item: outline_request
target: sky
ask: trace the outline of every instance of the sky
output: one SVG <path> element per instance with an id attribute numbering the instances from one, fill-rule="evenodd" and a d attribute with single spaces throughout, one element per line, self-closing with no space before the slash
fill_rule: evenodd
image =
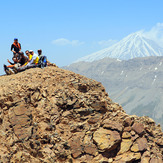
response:
<path id="1" fill-rule="evenodd" d="M 42 49 L 44 55 L 46 55 L 51 62 L 55 63 L 60 67 L 71 64 L 73 61 L 97 51 L 110 46 L 130 34 L 138 31 L 143 30 L 145 34 L 160 43 L 160 46 L 163 45 L 163 12 L 162 8 L 163 4 L 163 0 L 95 0 L 30 0 L 26 1 L 18 0 L 6 0 L 1 2 L 0 7 L 0 45 L 1 49 L 0 54 L 1 57 L 0 62 L 0 74 L 3 74 L 3 64 L 7 64 L 7 59 L 11 59 L 13 55 L 10 48 L 14 38 L 18 38 L 22 46 L 22 51 L 33 49 L 37 54 L 37 49 Z"/>

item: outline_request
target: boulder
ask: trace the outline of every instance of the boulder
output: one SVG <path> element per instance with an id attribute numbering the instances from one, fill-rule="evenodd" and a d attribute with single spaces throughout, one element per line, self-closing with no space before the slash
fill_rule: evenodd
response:
<path id="1" fill-rule="evenodd" d="M 94 132 L 93 137 L 94 142 L 96 143 L 99 150 L 103 152 L 106 151 L 110 151 L 116 148 L 120 142 L 121 141 L 120 134 L 116 131 L 107 130 L 102 128 L 99 128 L 98 130 Z"/>
<path id="2" fill-rule="evenodd" d="M 120 147 L 120 152 L 119 150 L 118 155 L 122 154 L 129 151 L 131 146 L 133 143 L 131 139 L 122 139 L 122 141 Z"/>
<path id="3" fill-rule="evenodd" d="M 135 122 L 132 127 L 132 128 L 137 134 L 141 135 L 144 131 L 144 125 L 141 123 L 139 123 Z"/>
<path id="4" fill-rule="evenodd" d="M 119 123 L 112 121 L 108 119 L 107 119 L 103 121 L 103 128 L 109 129 L 116 130 L 120 132 L 122 131 L 123 127 L 123 125 Z"/>
<path id="5" fill-rule="evenodd" d="M 131 151 L 135 152 L 144 151 L 147 149 L 147 143 L 148 143 L 146 138 L 138 138 L 131 148 Z"/>

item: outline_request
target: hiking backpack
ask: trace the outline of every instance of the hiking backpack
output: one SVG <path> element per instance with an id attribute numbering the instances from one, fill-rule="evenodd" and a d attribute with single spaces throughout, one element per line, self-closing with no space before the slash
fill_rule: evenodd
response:
<path id="1" fill-rule="evenodd" d="M 41 56 L 38 62 L 38 67 L 43 68 L 47 66 L 47 57 L 45 56 Z"/>

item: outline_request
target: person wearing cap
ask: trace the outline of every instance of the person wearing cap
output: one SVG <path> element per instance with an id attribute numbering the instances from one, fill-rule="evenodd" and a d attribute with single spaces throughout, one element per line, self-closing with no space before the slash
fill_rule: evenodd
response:
<path id="1" fill-rule="evenodd" d="M 17 58 L 21 57 L 19 55 L 19 54 L 21 51 L 21 44 L 19 43 L 17 38 L 14 38 L 14 42 L 11 46 L 11 50 L 13 53 L 13 58 L 12 58 L 15 64 L 17 62 Z"/>

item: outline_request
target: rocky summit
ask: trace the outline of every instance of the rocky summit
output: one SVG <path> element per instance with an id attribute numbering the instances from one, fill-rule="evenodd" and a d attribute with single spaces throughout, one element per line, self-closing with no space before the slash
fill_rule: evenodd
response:
<path id="1" fill-rule="evenodd" d="M 146 117 L 141 117 L 126 114 L 120 105 L 112 101 L 109 97 L 101 83 L 98 82 L 67 70 L 64 70 L 57 67 L 50 66 L 43 69 L 36 68 L 24 71 L 15 75 L 5 76 L 0 76 L 0 161 L 5 163 L 10 162 L 16 163 L 21 162 L 40 163 L 38 162 L 51 163 L 55 162 L 84 163 L 90 162 L 95 163 L 124 163 L 128 162 L 155 163 L 162 163 L 163 157 L 163 133 L 159 125 L 156 125 L 153 119 Z"/>

